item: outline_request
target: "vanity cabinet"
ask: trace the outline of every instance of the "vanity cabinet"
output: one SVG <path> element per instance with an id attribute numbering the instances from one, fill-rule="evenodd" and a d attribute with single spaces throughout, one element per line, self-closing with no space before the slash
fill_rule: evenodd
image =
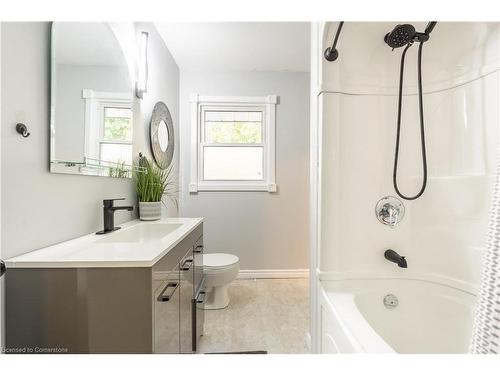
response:
<path id="1" fill-rule="evenodd" d="M 203 228 L 201 222 L 176 245 L 150 267 L 18 268 L 8 269 L 5 280 L 5 343 L 8 351 L 26 353 L 189 353 L 195 349 L 197 339 L 203 332 L 194 328 L 200 325 L 195 309 L 197 288 L 195 272 L 202 264 L 196 264 L 195 249 L 202 239 Z"/>
<path id="2" fill-rule="evenodd" d="M 168 278 L 160 284 L 153 295 L 154 313 L 154 327 L 153 331 L 154 337 L 154 353 L 178 353 L 180 346 L 180 313 L 179 304 L 180 306 L 179 280 L 174 272 L 171 279 Z"/>
<path id="3" fill-rule="evenodd" d="M 193 254 L 194 252 L 194 275 L 193 292 L 195 297 L 192 304 L 193 314 L 194 317 L 192 331 L 193 339 L 193 351 L 197 351 L 197 342 L 199 337 L 203 334 L 205 315 L 204 311 L 205 301 L 205 285 L 203 275 L 203 256 L 204 252 L 203 237 L 202 235 L 195 244 Z"/>
<path id="4" fill-rule="evenodd" d="M 194 296 L 193 292 L 194 270 L 193 265 L 194 261 L 192 249 L 183 259 L 180 264 L 180 341 L 180 353 L 191 353 L 193 350 L 193 339 L 192 335 L 193 319 L 195 319 L 192 310 L 192 303 Z"/>

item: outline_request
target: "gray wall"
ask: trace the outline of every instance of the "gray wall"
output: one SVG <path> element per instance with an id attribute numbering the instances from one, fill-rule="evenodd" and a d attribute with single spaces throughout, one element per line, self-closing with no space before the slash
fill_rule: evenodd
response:
<path id="1" fill-rule="evenodd" d="M 206 218 L 204 225 L 204 236 L 207 253 L 224 252 L 236 254 L 240 259 L 240 268 L 246 270 L 279 269 L 308 269 L 308 192 L 309 170 L 309 73 L 199 73 L 181 72 L 180 108 L 181 112 L 181 196 L 180 216 L 202 216 Z M 190 157 L 190 108 L 189 93 L 209 95 L 261 96 L 272 94 L 279 95 L 280 101 L 277 107 L 276 126 L 276 179 L 280 192 L 272 194 L 265 192 L 201 192 L 194 194 L 188 193 Z"/>
<path id="2" fill-rule="evenodd" d="M 130 81 L 128 71 L 116 66 L 95 66 L 58 64 L 56 71 L 55 119 L 56 138 L 54 159 L 66 161 L 83 161 L 85 152 L 85 101 L 82 97 L 82 89 L 91 89 L 96 91 L 130 93 L 133 85 Z"/>
<path id="3" fill-rule="evenodd" d="M 125 197 L 127 201 L 136 204 L 136 197 L 131 180 L 102 177 L 49 174 L 50 63 L 50 23 L 2 23 L 1 41 L 1 75 L 2 107 L 1 120 L 2 228 L 2 256 L 6 258 L 96 231 L 102 227 L 102 199 L 113 197 Z M 135 103 L 134 146 L 136 152 L 149 150 L 147 134 L 151 108 L 156 100 L 164 100 L 171 109 L 174 120 L 178 124 L 179 71 L 170 54 L 150 24 L 137 25 L 150 31 L 150 41 L 149 58 L 151 62 L 149 80 L 149 90 L 144 99 Z M 16 122 L 25 122 L 32 135 L 24 140 L 15 131 Z M 137 213 L 116 212 L 116 221 L 120 223 L 136 217 Z"/>

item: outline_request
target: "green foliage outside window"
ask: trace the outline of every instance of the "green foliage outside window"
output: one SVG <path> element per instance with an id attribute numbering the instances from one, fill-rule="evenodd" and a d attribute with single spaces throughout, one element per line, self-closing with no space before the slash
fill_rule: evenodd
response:
<path id="1" fill-rule="evenodd" d="M 132 122 L 130 118 L 116 117 L 104 117 L 104 139 L 109 140 L 131 141 L 132 137 Z"/>
<path id="2" fill-rule="evenodd" d="M 253 144 L 262 142 L 262 122 L 205 122 L 205 141 L 208 143 L 248 143 Z"/>

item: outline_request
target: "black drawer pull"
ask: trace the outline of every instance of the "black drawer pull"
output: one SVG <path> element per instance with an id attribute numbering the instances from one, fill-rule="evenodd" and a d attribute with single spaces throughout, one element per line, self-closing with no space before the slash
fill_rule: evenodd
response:
<path id="1" fill-rule="evenodd" d="M 179 283 L 175 282 L 169 282 L 165 287 L 160 294 L 157 299 L 160 302 L 167 302 L 171 300 L 176 291 L 178 287 Z M 165 295 L 166 291 L 170 288 L 172 288 L 171 292 L 167 295 Z"/>
<path id="2" fill-rule="evenodd" d="M 194 252 L 195 253 L 203 253 L 204 247 L 203 245 L 199 245 L 195 247 Z"/>
<path id="3" fill-rule="evenodd" d="M 206 292 L 200 292 L 198 295 L 197 300 L 196 298 L 196 303 L 204 303 Z"/>
<path id="4" fill-rule="evenodd" d="M 191 267 L 193 263 L 193 259 L 186 259 L 182 265 L 180 267 L 182 271 L 186 271 L 190 270 Z"/>

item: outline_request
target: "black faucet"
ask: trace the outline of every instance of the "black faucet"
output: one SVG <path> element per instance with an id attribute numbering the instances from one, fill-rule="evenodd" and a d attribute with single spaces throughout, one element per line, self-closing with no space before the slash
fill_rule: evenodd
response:
<path id="1" fill-rule="evenodd" d="M 399 255 L 398 253 L 391 249 L 389 249 L 384 252 L 384 257 L 388 260 L 392 262 L 397 264 L 399 267 L 403 268 L 407 268 L 407 262 L 404 256 Z"/>
<path id="2" fill-rule="evenodd" d="M 104 229 L 101 231 L 95 233 L 98 234 L 103 234 L 111 232 L 120 229 L 120 227 L 114 227 L 114 212 L 118 210 L 124 210 L 131 211 L 135 208 L 132 206 L 114 206 L 114 200 L 123 200 L 126 198 L 120 198 L 118 199 L 107 199 L 103 200 L 103 213 Z"/>

